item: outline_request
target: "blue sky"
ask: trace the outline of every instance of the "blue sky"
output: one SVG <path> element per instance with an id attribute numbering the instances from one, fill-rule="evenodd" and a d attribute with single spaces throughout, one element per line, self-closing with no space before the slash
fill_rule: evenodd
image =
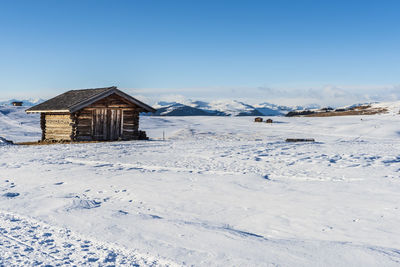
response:
<path id="1" fill-rule="evenodd" d="M 205 99 L 232 98 L 255 98 L 264 101 L 283 101 L 287 98 L 311 102 L 322 101 L 333 105 L 348 101 L 381 100 L 392 100 L 400 98 L 400 1 L 284 1 L 224 1 L 220 0 L 152 1 L 53 0 L 45 1 L 0 0 L 0 98 L 21 97 L 50 97 L 69 89 L 88 88 L 115 85 L 150 102 L 163 97 L 169 98 L 180 97 Z"/>

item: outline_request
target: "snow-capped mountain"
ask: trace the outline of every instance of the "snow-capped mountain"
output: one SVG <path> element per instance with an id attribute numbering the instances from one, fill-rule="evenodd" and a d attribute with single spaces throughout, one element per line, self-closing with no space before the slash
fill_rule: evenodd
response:
<path id="1" fill-rule="evenodd" d="M 161 116 L 216 116 L 220 115 L 223 116 L 226 114 L 219 114 L 212 112 L 207 111 L 199 108 L 193 107 L 179 103 L 171 103 L 165 106 L 156 105 L 156 107 L 157 111 L 152 115 Z"/>
<path id="2" fill-rule="evenodd" d="M 209 104 L 210 111 L 211 110 L 215 110 L 222 113 L 226 114 L 228 116 L 260 116 L 264 115 L 260 112 L 254 107 L 248 104 L 239 101 L 233 100 L 217 100 L 219 101 L 214 101 Z"/>
<path id="3" fill-rule="evenodd" d="M 260 104 L 254 105 L 255 108 L 265 116 L 276 116 L 283 115 L 292 110 L 294 109 L 291 107 L 277 105 L 266 102 Z"/>
<path id="4" fill-rule="evenodd" d="M 208 102 L 196 100 L 183 100 L 185 101 L 175 102 L 161 101 L 152 106 L 158 111 L 152 114 L 144 114 L 144 115 L 167 116 L 282 116 L 293 110 L 300 110 L 320 108 L 318 105 L 310 105 L 305 107 L 299 106 L 292 107 L 277 105 L 266 102 L 253 105 L 245 103 L 241 101 L 233 100 L 217 100 Z M 27 107 L 35 105 L 46 101 L 42 99 L 33 99 L 32 98 L 23 100 L 17 99 L 12 99 L 5 101 L 0 101 L 0 106 L 10 106 L 12 102 L 17 101 L 23 102 L 23 106 Z"/>
<path id="5" fill-rule="evenodd" d="M 251 105 L 237 100 L 218 100 L 209 102 L 201 101 L 193 101 L 189 100 L 184 102 L 171 102 L 161 101 L 153 106 L 158 111 L 153 115 L 164 116 L 276 116 L 283 115 L 295 108 L 280 106 L 268 103 L 263 103 L 255 105 Z"/>

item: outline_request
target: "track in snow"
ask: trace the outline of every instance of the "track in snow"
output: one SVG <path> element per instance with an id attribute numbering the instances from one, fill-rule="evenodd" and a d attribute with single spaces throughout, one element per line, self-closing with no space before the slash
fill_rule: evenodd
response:
<path id="1" fill-rule="evenodd" d="M 83 266 L 87 265 L 110 266 L 118 265 L 133 266 L 143 266 L 166 265 L 159 262 L 146 259 L 132 252 L 121 249 L 108 244 L 102 244 L 98 242 L 80 237 L 67 229 L 59 229 L 38 221 L 18 216 L 8 213 L 0 211 L 0 266 L 60 266 Z"/>

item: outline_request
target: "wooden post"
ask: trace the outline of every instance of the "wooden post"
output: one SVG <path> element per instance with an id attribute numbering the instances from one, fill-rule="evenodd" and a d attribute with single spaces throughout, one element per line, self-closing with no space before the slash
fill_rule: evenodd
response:
<path id="1" fill-rule="evenodd" d="M 134 130 L 137 131 L 139 130 L 139 112 L 136 110 L 134 110 L 133 113 L 133 118 Z"/>
<path id="2" fill-rule="evenodd" d="M 46 121 L 45 114 L 43 113 L 41 113 L 41 119 L 40 123 L 42 132 L 41 141 L 43 142 L 45 139 L 46 125 Z"/>
<path id="3" fill-rule="evenodd" d="M 79 116 L 78 112 L 77 112 L 70 114 L 70 118 L 72 122 L 71 123 L 71 136 L 70 134 L 71 141 L 76 141 L 77 139 L 77 132 L 78 116 Z"/>

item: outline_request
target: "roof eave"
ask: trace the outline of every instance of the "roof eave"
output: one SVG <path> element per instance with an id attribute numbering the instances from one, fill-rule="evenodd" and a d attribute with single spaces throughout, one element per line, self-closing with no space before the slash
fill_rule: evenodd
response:
<path id="1" fill-rule="evenodd" d="M 25 110 L 26 113 L 70 113 L 70 110 Z"/>

